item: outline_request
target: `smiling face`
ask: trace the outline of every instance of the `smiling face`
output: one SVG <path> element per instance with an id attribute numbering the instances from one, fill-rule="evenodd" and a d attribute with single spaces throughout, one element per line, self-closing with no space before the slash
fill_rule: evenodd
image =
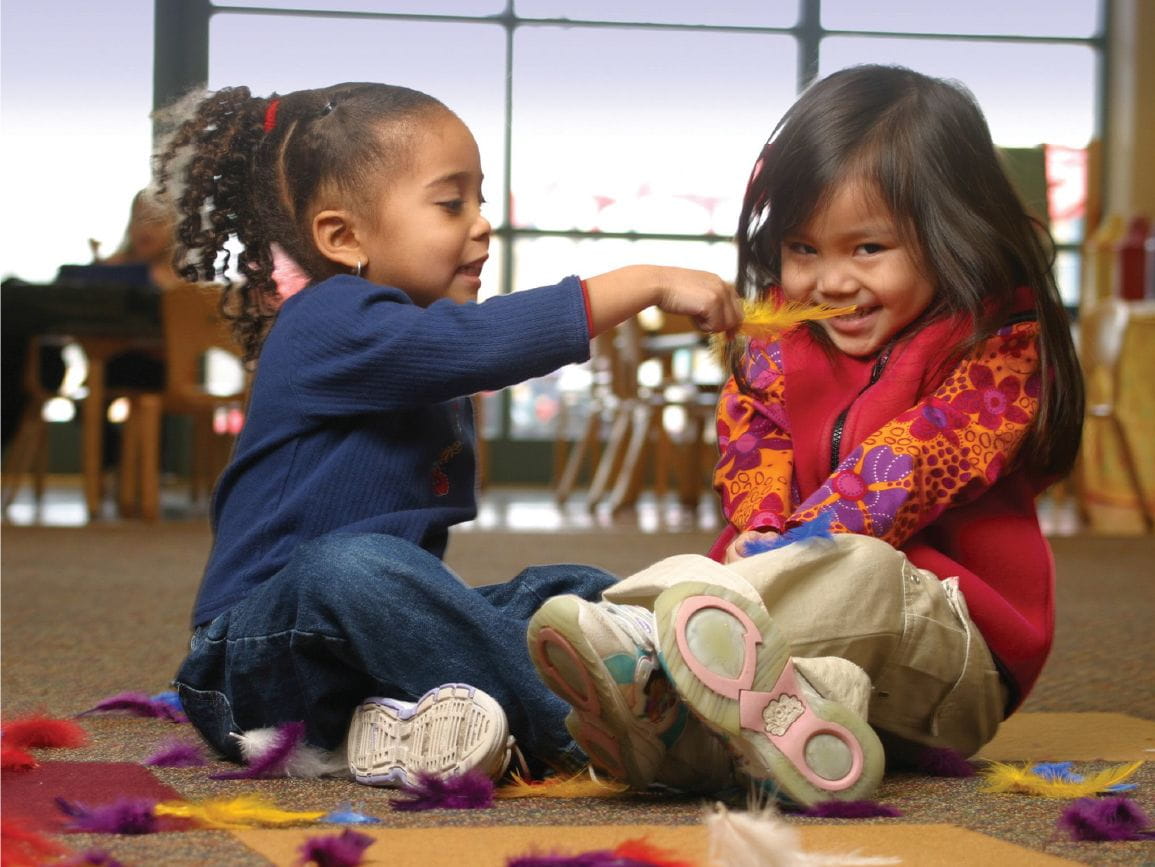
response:
<path id="1" fill-rule="evenodd" d="M 477 144 L 466 126 L 456 116 L 441 110 L 420 117 L 421 129 L 413 135 L 409 162 L 399 176 L 387 183 L 361 247 L 368 259 L 367 280 L 404 290 L 418 306 L 426 306 L 443 297 L 460 303 L 476 299 L 481 283 L 481 270 L 488 256 L 491 226 L 482 214 L 482 175 Z"/>
<path id="2" fill-rule="evenodd" d="M 933 285 L 920 267 L 920 253 L 905 242 L 894 219 L 874 189 L 860 181 L 852 180 L 842 183 L 805 224 L 784 236 L 781 252 L 781 287 L 787 299 L 831 306 L 858 305 L 855 313 L 820 321 L 836 348 L 853 357 L 871 357 L 927 309 L 935 293 Z"/>

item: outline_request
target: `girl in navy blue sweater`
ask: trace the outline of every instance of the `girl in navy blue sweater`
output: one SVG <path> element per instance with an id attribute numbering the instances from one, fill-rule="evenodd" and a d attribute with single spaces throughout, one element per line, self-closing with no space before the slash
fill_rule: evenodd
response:
<path id="1" fill-rule="evenodd" d="M 158 186 L 178 210 L 178 263 L 185 280 L 220 280 L 226 241 L 239 241 L 238 270 L 245 280 L 227 283 L 223 307 L 256 370 L 246 424 L 213 498 L 214 544 L 194 608 L 191 649 L 175 680 L 186 713 L 210 744 L 228 758 L 239 759 L 238 732 L 303 720 L 308 744 L 332 750 L 348 739 L 349 770 L 362 783 L 393 785 L 424 771 L 445 774 L 476 768 L 499 777 L 509 760 L 511 735 L 529 757 L 557 767 L 584 760 L 563 722 L 569 707 L 539 682 L 526 652 L 526 623 L 544 599 L 567 592 L 594 600 L 616 578 L 595 568 L 571 565 L 530 567 L 508 583 L 470 589 L 442 563 L 450 526 L 475 516 L 475 435 L 469 397 L 588 359 L 590 338 L 650 306 L 693 316 L 705 332 L 733 329 L 742 316 L 732 289 L 713 273 L 637 265 L 475 303 L 492 231 L 483 213 L 478 147 L 466 126 L 440 102 L 422 93 L 383 84 L 349 83 L 262 99 L 241 86 L 199 96 L 173 112 L 182 117 L 158 161 Z M 288 298 L 279 293 L 273 270 L 280 255 L 298 264 L 305 287 Z"/>

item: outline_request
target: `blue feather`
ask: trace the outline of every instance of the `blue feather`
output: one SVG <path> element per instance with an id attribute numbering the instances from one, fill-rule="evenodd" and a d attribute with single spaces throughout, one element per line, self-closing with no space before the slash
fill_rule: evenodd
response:
<path id="1" fill-rule="evenodd" d="M 751 556 L 755 554 L 767 552 L 791 544 L 809 539 L 830 539 L 832 518 L 828 512 L 820 512 L 813 520 L 790 529 L 779 535 L 768 535 L 763 539 L 757 539 L 747 542 L 744 547 L 745 556 Z"/>

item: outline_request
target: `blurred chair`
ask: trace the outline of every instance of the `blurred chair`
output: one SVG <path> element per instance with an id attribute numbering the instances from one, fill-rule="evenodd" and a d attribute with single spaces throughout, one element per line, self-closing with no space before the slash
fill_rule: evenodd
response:
<path id="1" fill-rule="evenodd" d="M 49 448 L 49 430 L 45 412 L 49 401 L 61 396 L 58 391 L 50 388 L 42 381 L 41 356 L 43 349 L 61 346 L 63 339 L 35 337 L 29 340 L 25 358 L 22 387 L 25 394 L 25 404 L 15 433 L 6 454 L 3 490 L 0 496 L 0 512 L 6 512 L 18 493 L 25 476 L 31 475 L 34 505 L 38 508 L 42 503 L 48 466 Z"/>
<path id="2" fill-rule="evenodd" d="M 160 516 L 160 489 L 162 422 L 164 415 L 185 415 L 192 418 L 192 444 L 189 467 L 190 494 L 194 503 L 210 492 L 227 460 L 243 419 L 243 407 L 247 396 L 248 378 L 240 364 L 239 351 L 219 310 L 220 288 L 212 285 L 182 284 L 169 287 L 162 293 L 161 308 L 166 378 L 163 392 L 137 392 L 130 397 L 131 408 L 124 434 L 119 497 L 120 513 L 153 521 Z M 206 378 L 215 352 L 235 361 L 236 376 L 229 388 L 217 388 Z"/>
<path id="3" fill-rule="evenodd" d="M 633 342 L 624 334 L 627 323 L 596 336 L 591 343 L 588 387 L 582 391 L 563 392 L 561 397 L 554 445 L 555 465 L 555 500 L 560 504 L 568 500 L 586 467 L 592 473 L 587 497 L 591 506 L 602 498 L 621 460 L 622 448 L 628 435 L 632 406 L 637 397 L 637 359 L 624 352 Z M 577 400 L 584 402 L 586 413 L 585 421 L 580 434 L 570 442 L 571 416 Z"/>
<path id="4" fill-rule="evenodd" d="M 1080 319 L 1080 353 L 1087 390 L 1087 409 L 1076 477 L 1081 510 L 1090 528 L 1119 533 L 1150 533 L 1155 505 L 1155 392 L 1150 375 L 1155 366 L 1155 303 L 1108 298 L 1085 308 Z"/>
<path id="5" fill-rule="evenodd" d="M 656 497 L 663 501 L 669 490 L 669 482 L 673 479 L 679 503 L 689 510 L 697 507 L 703 490 L 709 490 L 707 465 L 713 465 L 707 437 L 712 430 L 721 375 L 714 369 L 703 375 L 701 363 L 709 358 L 704 336 L 689 317 L 648 311 L 624 324 L 622 332 L 626 345 L 621 352 L 632 361 L 638 383 L 636 394 L 628 408 L 631 414 L 629 439 L 614 473 L 607 503 L 612 514 L 633 507 L 650 479 Z"/>
<path id="6" fill-rule="evenodd" d="M 592 509 L 604 500 L 613 514 L 634 506 L 649 480 L 658 499 L 665 499 L 673 477 L 681 505 L 693 509 L 708 486 L 706 434 L 711 431 L 718 383 L 697 375 L 699 357 L 704 351 L 703 337 L 690 319 L 648 310 L 660 318 L 641 315 L 596 338 L 591 350 L 591 379 L 586 399 L 590 408 L 582 434 L 573 442 L 555 487 L 556 500 L 563 503 L 571 494 L 585 464 L 594 466 L 587 493 L 587 505 Z M 556 455 L 564 445 L 568 425 L 568 403 L 562 402 Z"/>

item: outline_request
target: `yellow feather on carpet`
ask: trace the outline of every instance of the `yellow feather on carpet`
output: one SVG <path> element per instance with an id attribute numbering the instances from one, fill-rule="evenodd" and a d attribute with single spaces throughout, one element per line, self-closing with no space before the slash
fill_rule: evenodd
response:
<path id="1" fill-rule="evenodd" d="M 1142 761 L 1110 768 L 1085 776 L 1080 780 L 1046 778 L 1035 773 L 1033 764 L 1016 765 L 992 762 L 979 772 L 987 780 L 983 791 L 989 793 L 1020 793 L 1052 798 L 1073 799 L 1091 796 L 1105 791 L 1129 778 L 1142 766 Z"/>
<path id="2" fill-rule="evenodd" d="M 327 814 L 323 811 L 289 811 L 280 809 L 270 800 L 261 796 L 241 796 L 233 798 L 218 798 L 195 802 L 174 801 L 158 803 L 154 809 L 154 815 L 191 819 L 208 828 L 230 830 L 271 826 L 278 827 L 316 822 Z"/>
<path id="3" fill-rule="evenodd" d="M 630 788 L 627 784 L 614 781 L 603 781 L 594 776 L 592 769 L 588 768 L 568 777 L 555 777 L 542 781 L 528 781 L 515 773 L 511 775 L 512 781 L 497 788 L 494 793 L 495 797 L 505 799 L 539 797 L 566 798 L 596 797 L 600 798 L 615 797 L 625 793 Z"/>

